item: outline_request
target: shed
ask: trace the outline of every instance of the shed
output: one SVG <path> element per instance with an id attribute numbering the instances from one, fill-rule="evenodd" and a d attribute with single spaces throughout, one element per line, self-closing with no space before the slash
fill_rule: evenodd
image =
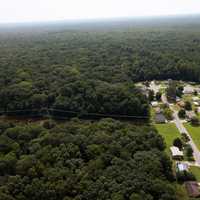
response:
<path id="1" fill-rule="evenodd" d="M 183 152 L 178 149 L 180 148 L 174 146 L 170 147 L 170 148 L 172 155 L 172 157 L 175 159 L 182 159 L 183 157 Z"/>
<path id="2" fill-rule="evenodd" d="M 166 120 L 165 116 L 161 113 L 156 113 L 155 118 L 155 122 L 158 123 L 165 123 L 166 121 Z"/>
<path id="3" fill-rule="evenodd" d="M 177 103 L 179 106 L 183 108 L 185 106 L 185 102 L 183 101 L 181 101 Z"/>
<path id="4" fill-rule="evenodd" d="M 152 107 L 157 107 L 158 106 L 158 102 L 156 101 L 152 101 L 151 103 Z"/>
<path id="5" fill-rule="evenodd" d="M 199 106 L 199 102 L 195 101 L 196 102 L 193 102 L 195 106 Z"/>
<path id="6" fill-rule="evenodd" d="M 186 183 L 185 181 L 185 186 L 188 193 L 189 197 L 191 197 L 195 198 L 200 197 L 199 185 L 198 184 L 196 181 L 187 181 Z"/>
<path id="7" fill-rule="evenodd" d="M 194 92 L 194 88 L 192 86 L 188 85 L 184 87 L 183 93 L 186 94 L 193 94 Z"/>
<path id="8" fill-rule="evenodd" d="M 184 163 L 177 163 L 177 169 L 179 172 L 184 171 L 188 171 L 189 167 L 188 168 L 188 164 Z"/>

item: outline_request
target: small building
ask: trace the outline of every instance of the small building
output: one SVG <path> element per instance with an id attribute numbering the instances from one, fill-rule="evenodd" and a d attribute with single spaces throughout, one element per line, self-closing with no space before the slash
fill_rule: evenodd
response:
<path id="1" fill-rule="evenodd" d="M 185 186 L 188 193 L 189 197 L 191 197 L 195 198 L 200 197 L 200 192 L 198 183 L 195 181 L 187 181 L 186 183 L 185 181 Z"/>
<path id="2" fill-rule="evenodd" d="M 196 106 L 199 106 L 199 102 L 196 101 L 192 103 Z"/>
<path id="3" fill-rule="evenodd" d="M 151 103 L 152 107 L 157 107 L 158 106 L 158 102 L 156 101 L 152 101 Z"/>
<path id="4" fill-rule="evenodd" d="M 192 118 L 196 117 L 196 115 L 194 111 L 186 111 L 186 116 L 188 120 L 191 120 Z"/>
<path id="5" fill-rule="evenodd" d="M 184 163 L 177 163 L 177 171 L 181 172 L 184 171 L 188 171 L 189 167 L 188 164 Z"/>
<path id="6" fill-rule="evenodd" d="M 171 147 L 170 148 L 172 155 L 172 157 L 175 159 L 183 159 L 183 152 L 178 149 L 180 148 L 173 146 Z"/>
<path id="7" fill-rule="evenodd" d="M 166 120 L 165 116 L 161 113 L 157 113 L 155 116 L 155 122 L 158 123 L 165 123 L 166 121 Z"/>
<path id="8" fill-rule="evenodd" d="M 181 108 L 184 108 L 185 106 L 185 102 L 183 101 L 181 101 L 177 103 Z"/>
<path id="9" fill-rule="evenodd" d="M 194 88 L 192 86 L 188 85 L 184 87 L 183 92 L 185 94 L 193 94 L 194 92 Z"/>

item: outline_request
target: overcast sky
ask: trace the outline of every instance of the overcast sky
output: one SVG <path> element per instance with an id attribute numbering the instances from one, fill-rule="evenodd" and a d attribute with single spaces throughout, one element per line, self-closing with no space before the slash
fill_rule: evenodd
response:
<path id="1" fill-rule="evenodd" d="M 135 16 L 173 15 L 178 14 L 193 14 L 200 13 L 200 0 L 0 0 L 0 23 L 11 22 L 21 22 L 42 21 L 46 21 L 70 19 L 84 19 L 105 18 Z"/>

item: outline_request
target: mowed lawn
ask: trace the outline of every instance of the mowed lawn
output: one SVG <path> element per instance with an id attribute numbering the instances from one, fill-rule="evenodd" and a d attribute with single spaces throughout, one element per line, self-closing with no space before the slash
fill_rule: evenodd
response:
<path id="1" fill-rule="evenodd" d="M 180 138 L 181 136 L 179 132 L 174 123 L 170 123 L 166 124 L 155 124 L 155 126 L 158 131 L 160 135 L 162 135 L 165 140 L 165 141 L 167 148 L 166 150 L 169 155 L 170 153 L 170 148 L 173 144 L 174 139 L 179 137 Z"/>
<path id="2" fill-rule="evenodd" d="M 191 166 L 189 170 L 193 173 L 196 178 L 199 183 L 200 181 L 200 168 L 199 167 Z"/>
<path id="3" fill-rule="evenodd" d="M 190 125 L 192 124 L 186 123 L 184 125 L 191 136 L 194 142 L 197 146 L 200 151 L 200 127 L 196 126 L 198 127 L 194 126 Z"/>

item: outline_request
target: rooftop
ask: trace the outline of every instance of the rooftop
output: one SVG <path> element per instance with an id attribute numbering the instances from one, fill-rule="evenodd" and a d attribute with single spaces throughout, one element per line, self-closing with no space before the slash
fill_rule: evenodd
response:
<path id="1" fill-rule="evenodd" d="M 178 156 L 176 157 L 182 157 L 183 156 L 183 152 L 178 149 L 180 148 L 173 146 L 171 147 L 170 148 L 173 158 L 174 157 Z"/>

